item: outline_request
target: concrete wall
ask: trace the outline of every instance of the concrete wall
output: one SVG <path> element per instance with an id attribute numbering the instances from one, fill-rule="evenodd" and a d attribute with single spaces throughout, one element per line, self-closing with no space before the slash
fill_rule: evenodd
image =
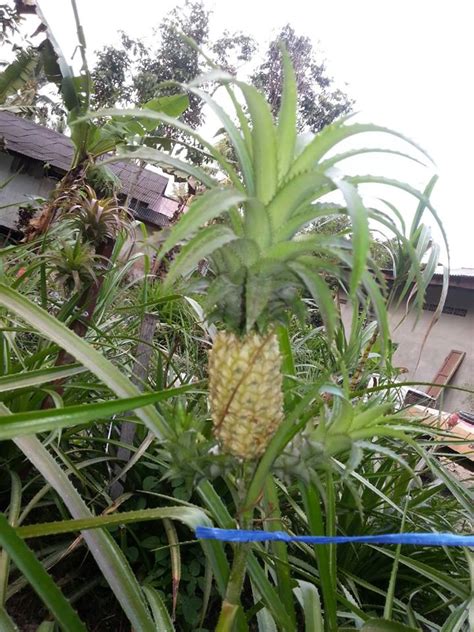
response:
<path id="1" fill-rule="evenodd" d="M 32 201 L 32 198 L 39 197 L 47 197 L 56 184 L 54 179 L 46 177 L 36 177 L 25 174 L 17 174 L 6 186 L 0 189 L 0 225 L 10 228 L 14 228 L 18 215 L 16 206 L 1 208 L 5 205 L 12 203 L 24 204 Z M 13 174 L 11 167 L 13 160 L 12 156 L 0 152 L 0 186 L 10 178 Z"/>
<path id="2" fill-rule="evenodd" d="M 408 372 L 399 378 L 409 381 L 429 382 L 433 380 L 448 354 L 453 350 L 466 351 L 466 356 L 450 384 L 474 390 L 474 291 L 452 287 L 447 294 L 446 306 L 467 309 L 466 316 L 442 313 L 438 321 L 432 328 L 424 345 L 423 340 L 433 317 L 433 312 L 424 310 L 415 326 L 415 314 L 411 313 L 405 318 L 405 307 L 389 313 L 390 327 L 393 341 L 399 345 L 393 357 L 395 366 L 407 368 Z M 459 409 L 474 413 L 474 395 L 446 388 L 439 401 L 439 407 L 448 413 Z M 349 302 L 340 306 L 345 327 L 350 327 L 351 306 Z M 433 287 L 428 290 L 425 303 L 437 304 L 439 297 L 439 288 Z M 428 387 L 419 386 L 419 390 L 425 391 Z"/>

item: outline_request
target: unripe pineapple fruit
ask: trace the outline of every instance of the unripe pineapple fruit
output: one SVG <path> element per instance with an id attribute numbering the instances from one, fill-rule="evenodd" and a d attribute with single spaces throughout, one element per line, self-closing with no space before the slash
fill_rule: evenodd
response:
<path id="1" fill-rule="evenodd" d="M 217 335 L 209 355 L 209 381 L 210 403 L 215 435 L 224 451 L 244 459 L 254 459 L 262 454 L 283 418 L 283 405 L 281 359 L 277 337 L 273 332 L 265 335 L 250 333 L 241 338 L 232 333 L 221 331 Z"/>

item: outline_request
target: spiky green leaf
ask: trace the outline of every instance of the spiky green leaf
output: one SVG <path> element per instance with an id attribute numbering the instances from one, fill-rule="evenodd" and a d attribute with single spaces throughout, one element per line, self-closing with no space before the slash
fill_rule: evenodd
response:
<path id="1" fill-rule="evenodd" d="M 162 112 L 157 112 L 150 109 L 142 108 L 124 109 L 110 108 L 97 111 L 93 113 L 89 113 L 77 119 L 76 124 L 96 118 L 107 117 L 125 118 L 126 120 L 141 119 L 145 119 L 170 126 L 174 128 L 178 129 L 197 141 L 199 145 L 205 148 L 231 180 L 235 187 L 241 188 L 241 182 L 232 164 L 208 141 L 200 134 L 187 124 L 179 119 L 168 115 Z M 161 159 L 145 158 L 142 159 L 159 163 Z M 206 185 L 206 182 L 198 177 L 198 180 Z M 143 146 L 136 149 L 139 150 L 146 150 Z M 198 170 L 199 173 L 206 175 L 202 170 Z M 181 170 L 186 174 L 186 169 Z"/>
<path id="2" fill-rule="evenodd" d="M 273 232 L 271 219 L 268 212 L 267 207 L 256 198 L 252 198 L 247 201 L 245 207 L 244 228 L 245 234 L 248 238 L 254 241 L 263 251 L 273 242 Z"/>
<path id="3" fill-rule="evenodd" d="M 121 147 L 117 154 L 103 161 L 104 164 L 115 162 L 123 162 L 123 160 L 141 160 L 162 166 L 179 175 L 185 175 L 194 177 L 200 182 L 209 187 L 213 187 L 217 184 L 216 180 L 207 174 L 201 169 L 171 156 L 165 152 L 153 148 L 142 146 L 137 147 L 135 146 L 126 147 Z"/>
<path id="4" fill-rule="evenodd" d="M 16 437 L 65 428 L 92 422 L 98 422 L 116 414 L 157 403 L 190 390 L 189 384 L 173 389 L 168 389 L 155 393 L 151 393 L 130 398 L 126 398 L 104 402 L 77 405 L 60 408 L 21 412 L 0 418 L 0 440 L 12 439 Z"/>
<path id="5" fill-rule="evenodd" d="M 273 199 L 268 205 L 268 213 L 274 230 L 276 231 L 283 227 L 286 223 L 301 207 L 313 202 L 324 195 L 335 189 L 335 185 L 326 175 L 315 170 L 312 170 L 290 179 L 281 186 Z"/>
<path id="6" fill-rule="evenodd" d="M 4 284 L 0 284 L 0 304 L 28 322 L 32 327 L 51 340 L 55 342 L 67 351 L 113 390 L 120 397 L 133 397 L 142 395 L 136 386 L 116 367 L 99 352 L 54 317 L 26 298 Z M 148 427 L 156 436 L 161 437 L 167 434 L 167 425 L 153 406 L 147 406 L 138 410 L 137 414 Z"/>
<path id="7" fill-rule="evenodd" d="M 214 224 L 203 229 L 183 247 L 173 262 L 166 278 L 165 285 L 168 286 L 174 282 L 179 276 L 184 276 L 190 273 L 202 259 L 212 254 L 215 250 L 237 238 L 235 234 L 229 227 L 219 224 Z"/>
<path id="8" fill-rule="evenodd" d="M 361 133 L 372 132 L 385 133 L 401 139 L 410 144 L 429 158 L 426 152 L 414 142 L 403 135 L 391 129 L 371 124 L 363 124 L 357 123 L 349 125 L 344 125 L 344 121 L 338 121 L 323 129 L 311 142 L 309 142 L 292 165 L 289 176 L 293 176 L 316 167 L 323 157 L 336 145 L 346 139 Z"/>
<path id="9" fill-rule="evenodd" d="M 216 188 L 205 192 L 194 199 L 187 212 L 183 214 L 178 223 L 174 226 L 165 242 L 160 250 L 160 256 L 164 256 L 173 247 L 183 240 L 189 239 L 197 230 L 198 228 L 227 211 L 231 208 L 240 204 L 246 199 L 244 195 L 234 189 L 222 189 Z"/>
<path id="10" fill-rule="evenodd" d="M 73 632 L 85 632 L 86 628 L 77 615 L 52 578 L 46 571 L 30 549 L 16 533 L 14 529 L 2 514 L 0 514 L 0 546 L 8 552 L 16 567 L 28 580 L 35 591 L 56 619 L 63 629 Z"/>
<path id="11" fill-rule="evenodd" d="M 143 590 L 150 606 L 152 611 L 154 621 L 157 627 L 160 632 L 175 632 L 175 629 L 168 611 L 158 591 L 151 586 L 144 586 Z"/>
<path id="12" fill-rule="evenodd" d="M 315 301 L 319 309 L 324 322 L 329 340 L 333 338 L 337 320 L 337 312 L 333 295 L 324 279 L 319 273 L 317 265 L 310 266 L 309 262 L 294 261 L 287 264 L 300 278 Z"/>
<path id="13" fill-rule="evenodd" d="M 240 82 L 239 85 L 244 95 L 252 121 L 252 141 L 256 196 L 263 204 L 267 204 L 273 197 L 277 188 L 277 156 L 276 133 L 272 115 L 268 104 L 262 95 L 252 86 Z"/>
<path id="14" fill-rule="evenodd" d="M 294 591 L 302 609 L 304 616 L 305 632 L 324 632 L 324 626 L 319 595 L 318 591 L 315 585 L 307 581 L 299 580 L 297 586 Z"/>
<path id="15" fill-rule="evenodd" d="M 222 107 L 209 95 L 204 90 L 191 89 L 191 91 L 202 99 L 218 117 L 223 126 L 229 140 L 235 150 L 249 196 L 255 195 L 255 184 L 251 154 L 252 148 L 247 143 L 242 133 Z M 238 103 L 235 105 L 240 108 Z"/>
<path id="16" fill-rule="evenodd" d="M 372 619 L 365 623 L 362 628 L 362 632 L 419 632 L 419 629 L 417 628 L 410 627 L 394 621 L 382 619 Z"/>
<path id="17" fill-rule="evenodd" d="M 286 176 L 294 157 L 297 129 L 297 89 L 295 72 L 286 48 L 282 46 L 281 51 L 283 70 L 283 81 L 281 103 L 278 119 L 277 136 L 278 160 L 278 175 L 280 181 Z"/>
<path id="18" fill-rule="evenodd" d="M 8 374 L 0 377 L 0 392 L 7 392 L 40 385 L 59 379 L 76 375 L 85 371 L 86 369 L 79 365 L 71 365 L 67 366 L 61 366 L 35 370 L 25 372 Z"/>
<path id="19" fill-rule="evenodd" d="M 344 180 L 337 179 L 335 183 L 337 187 L 343 194 L 352 223 L 352 259 L 351 282 L 350 286 L 352 296 L 356 292 L 367 265 L 367 259 L 371 240 L 368 219 L 368 212 L 356 188 Z"/>

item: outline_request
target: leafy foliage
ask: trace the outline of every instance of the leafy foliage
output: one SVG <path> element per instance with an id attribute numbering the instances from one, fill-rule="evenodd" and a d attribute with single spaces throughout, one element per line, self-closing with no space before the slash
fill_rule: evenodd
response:
<path id="1" fill-rule="evenodd" d="M 18 31 L 19 25 L 21 21 L 21 15 L 18 10 L 18 7 L 7 3 L 2 3 L 0 6 L 0 42 L 11 44 L 15 35 Z"/>
<path id="2" fill-rule="evenodd" d="M 58 343 L 80 347 L 88 367 L 60 367 L 68 376 L 59 409 L 39 412 L 38 407 L 60 373 L 52 367 L 59 348 L 37 332 L 44 316 L 22 301 L 17 316 L 3 310 L 2 344 L 9 350 L 10 366 L 2 362 L 2 402 L 13 411 L 12 421 L 39 432 L 31 457 L 37 459 L 22 484 L 16 532 L 29 539 L 31 549 L 61 581 L 65 596 L 74 595 L 80 581 L 85 595 L 74 604 L 88 628 L 98 624 L 107 629 L 99 616 L 108 592 L 94 582 L 98 570 L 90 565 L 84 547 L 73 546 L 79 523 L 68 522 L 67 495 L 59 484 L 63 471 L 74 472 L 74 487 L 95 512 L 90 525 L 107 525 L 138 579 L 157 592 L 171 614 L 176 593 L 176 629 L 214 629 L 220 601 L 219 578 L 225 578 L 226 561 L 218 551 L 203 550 L 187 527 L 180 524 L 179 509 L 206 510 L 216 526 L 234 526 L 237 488 L 234 476 L 239 467 L 234 460 L 213 453 L 203 381 L 205 352 L 211 343 L 201 317 L 186 299 L 164 293 L 161 284 L 135 285 L 112 283 L 116 270 L 108 271 L 112 285 L 103 285 L 103 292 L 114 292 L 100 324 L 90 330 L 88 342 L 67 339 L 58 321 Z M 360 359 L 374 328 L 360 329 L 351 342 L 338 335 L 332 346 L 323 331 L 291 321 L 294 376 L 287 384 L 285 412 L 289 426 L 312 420 L 301 441 L 317 446 L 291 463 L 297 437 L 280 450 L 274 466 L 276 497 L 265 495 L 256 510 L 257 524 L 269 529 L 281 528 L 300 533 L 375 533 L 408 530 L 447 531 L 456 523 L 461 531 L 467 529 L 472 509 L 468 490 L 440 465 L 432 449 L 443 451 L 443 437 L 428 442 L 420 435 L 416 443 L 390 437 L 367 441 L 349 438 L 356 425 L 370 433 L 369 424 L 355 421 L 367 410 L 378 420 L 377 406 L 385 410 L 396 402 L 396 387 L 387 376 L 385 391 L 363 403 L 359 395 L 378 360 L 372 357 L 358 388 L 359 396 L 349 395 L 350 407 L 338 393 Z M 333 563 L 321 551 L 298 545 L 278 551 L 257 545 L 249 567 L 250 581 L 262 596 L 262 610 L 249 612 L 249 624 L 266 630 L 264 620 L 280 627 L 294 607 L 298 623 L 313 616 L 314 608 L 302 610 L 278 562 L 287 556 L 291 581 L 306 591 L 311 584 L 322 602 L 322 622 L 329 631 L 335 616 L 338 626 L 354 629 L 353 620 L 369 625 L 370 620 L 383 617 L 387 600 L 392 598 L 392 623 L 436 631 L 455 613 L 466 625 L 468 591 L 466 562 L 462 550 L 401 549 L 394 597 L 388 595 L 395 551 L 376 547 L 340 547 Z M 153 441 L 128 473 L 124 496 L 113 506 L 106 492 L 123 410 L 144 404 L 145 400 L 125 401 L 113 396 L 112 366 L 105 370 L 105 358 L 129 376 L 143 303 L 160 318 L 147 384 L 148 398 L 156 398 L 156 412 L 174 431 L 167 441 Z M 4 255 L 10 283 L 17 284 L 16 268 L 27 265 L 19 286 L 22 293 L 37 298 L 41 272 L 30 244 Z M 2 441 L 2 504 L 15 503 L 6 472 L 23 468 L 20 435 L 14 443 Z M 71 316 L 71 302 L 57 297 L 54 281 L 48 274 L 48 310 L 65 323 Z M 26 581 L 11 568 L 6 609 L 15 620 L 18 591 Z M 38 471 L 42 450 L 58 459 L 47 484 Z M 347 419 L 345 443 L 332 459 L 322 445 L 333 446 Z M 170 541 L 160 517 L 168 515 L 174 522 L 179 546 Z M 136 450 L 146 434 L 135 411 L 129 416 L 138 426 Z M 312 435 L 320 418 L 326 418 L 326 438 Z M 48 543 L 51 553 L 44 556 L 38 542 Z M 255 603 L 249 586 L 244 602 Z M 202 514 L 196 513 L 196 523 L 205 524 Z M 116 606 L 108 606 L 107 616 L 114 614 Z M 13 293 L 1 291 L 2 302 Z M 291 623 L 289 618 L 286 629 L 300 629 Z M 40 609 L 30 609 L 30 621 Z M 40 426 L 50 415 L 50 426 Z M 210 580 L 211 569 L 218 582 Z"/>
<path id="3" fill-rule="evenodd" d="M 13 94 L 27 82 L 30 77 L 32 71 L 36 66 L 37 63 L 36 52 L 33 48 L 28 50 L 20 50 L 17 55 L 16 59 L 3 71 L 0 80 L 0 103 L 4 103 L 6 99 L 9 95 Z"/>
<path id="4" fill-rule="evenodd" d="M 271 321 L 285 322 L 287 309 L 298 309 L 302 288 L 310 293 L 319 305 L 329 333 L 334 332 L 337 316 L 326 277 L 337 278 L 342 287 L 348 287 L 353 299 L 364 303 L 368 297 L 377 313 L 383 337 L 387 343 L 388 328 L 379 284 L 383 284 L 383 279 L 373 275 L 369 265 L 370 243 L 369 218 L 373 217 L 389 227 L 403 244 L 409 240 L 400 233 L 391 217 L 382 211 L 373 212 L 366 207 L 356 188 L 359 182 L 380 182 L 407 189 L 437 216 L 427 197 L 403 184 L 375 177 L 343 177 L 333 169 L 346 154 L 338 154 L 328 162 L 327 153 L 351 136 L 369 132 L 381 132 L 398 135 L 382 127 L 338 121 L 306 141 L 306 145 L 301 149 L 295 126 L 297 104 L 296 79 L 289 59 L 285 52 L 286 81 L 279 121 L 274 121 L 267 103 L 256 89 L 241 82 L 235 82 L 245 98 L 251 129 L 242 108 L 234 97 L 238 119 L 243 123 L 240 130 L 212 98 L 193 84 L 188 87 L 191 93 L 200 95 L 219 115 L 238 162 L 238 169 L 217 149 L 183 124 L 175 122 L 176 127 L 202 142 L 227 177 L 228 186 L 224 187 L 201 170 L 192 172 L 211 189 L 195 199 L 189 210 L 163 244 L 161 257 L 183 240 L 187 241 L 170 270 L 167 283 L 171 284 L 182 275 L 188 275 L 201 258 L 209 258 L 212 272 L 203 282 L 206 287 L 208 311 L 235 331 L 264 330 Z M 320 218 L 342 217 L 351 219 L 351 240 L 341 239 L 333 234 L 313 233 L 300 234 L 305 227 Z M 165 165 L 162 155 L 153 151 L 129 148 L 121 156 L 140 157 Z M 322 198 L 333 191 L 339 191 L 343 201 L 340 205 L 319 204 Z M 232 95 L 233 79 L 230 75 L 222 75 L 220 81 Z M 415 279 L 419 265 L 416 257 L 410 259 L 411 276 Z M 225 225 L 213 223 L 198 231 L 199 227 L 221 216 L 225 218 Z M 149 113 L 148 116 L 172 125 L 170 117 Z M 138 117 L 144 114 L 126 109 L 122 115 Z M 118 116 L 119 110 L 105 111 L 100 114 Z M 190 173 L 189 166 L 181 162 L 182 171 Z M 406 283 L 400 297 L 409 290 Z"/>
<path id="5" fill-rule="evenodd" d="M 51 83 L 59 84 L 61 77 L 61 72 L 54 51 L 54 46 L 48 38 L 44 39 L 37 44 L 33 44 L 31 37 L 25 37 L 21 25 L 24 13 L 35 14 L 37 8 L 33 5 L 27 5 L 17 1 L 14 6 L 12 2 L 0 6 L 2 22 L 2 38 L 4 44 L 8 44 L 9 48 L 14 55 L 13 61 L 3 62 L 4 69 L 0 75 L 0 98 L 1 108 L 20 113 L 25 117 L 32 118 L 48 126 L 63 130 L 65 122 L 65 112 L 61 105 L 40 89 Z M 39 28 L 32 36 L 32 39 L 43 29 Z"/>
<path id="6" fill-rule="evenodd" d="M 184 41 L 182 37 L 191 38 L 198 46 L 207 46 L 219 62 L 225 61 L 226 69 L 235 70 L 238 63 L 249 60 L 256 47 L 251 37 L 243 34 L 225 31 L 221 37 L 214 41 L 209 40 L 209 27 L 210 11 L 198 0 L 185 0 L 184 4 L 173 9 L 163 19 L 155 31 L 155 37 L 158 41 L 156 48 L 147 47 L 139 40 L 134 40 L 122 32 L 120 47 L 107 46 L 98 52 L 98 58 L 92 73 L 94 85 L 93 105 L 98 108 L 119 105 L 142 105 L 150 102 L 160 94 L 172 95 L 180 92 L 174 86 L 163 87 L 163 83 L 175 81 L 187 83 L 201 74 L 202 66 L 198 53 L 195 48 Z M 189 105 L 183 114 L 183 120 L 195 130 L 204 123 L 203 104 L 196 95 L 190 94 Z M 193 140 L 187 148 L 188 158 L 195 162 L 203 162 L 203 155 L 194 149 L 201 146 Z M 169 135 L 170 131 L 165 125 L 156 130 L 158 138 Z M 183 140 L 183 135 L 174 129 L 174 140 Z M 146 144 L 157 146 L 150 137 Z"/>
<path id="7" fill-rule="evenodd" d="M 285 55 L 285 81 L 278 121 L 256 89 L 218 71 L 214 74 L 233 99 L 237 123 L 194 81 L 185 88 L 219 114 L 233 154 L 224 155 L 180 118 L 183 97 L 179 94 L 141 110 L 83 114 L 87 103 L 87 74 L 65 81 L 76 146 L 97 156 L 119 138 L 124 156 L 152 160 L 192 175 L 205 186 L 163 241 L 159 256 L 181 245 L 165 283 L 152 276 L 146 251 L 123 257 L 125 238 L 112 203 L 79 186 L 62 190 L 63 201 L 71 214 L 34 241 L 0 251 L 0 500 L 1 506 L 0 627 L 8 631 L 33 625 L 39 630 L 86 629 L 182 630 L 285 631 L 381 630 L 467 630 L 472 628 L 472 562 L 461 549 L 358 546 L 257 545 L 233 550 L 217 542 L 193 539 L 196 525 L 239 526 L 324 535 L 419 531 L 471 530 L 473 491 L 451 474 L 438 457 L 451 458 L 444 445 L 453 438 L 403 417 L 386 316 L 389 295 L 371 260 L 369 219 L 392 231 L 391 248 L 397 298 L 416 288 L 419 304 L 440 253 L 421 220 L 426 209 L 437 217 L 429 199 L 434 180 L 423 193 L 382 177 L 335 174 L 333 167 L 343 158 L 332 151 L 345 137 L 385 129 L 338 121 L 302 145 L 298 137 L 296 79 Z M 218 451 L 209 420 L 206 356 L 217 331 L 202 307 L 214 309 L 216 321 L 238 330 L 275 327 L 283 362 L 284 419 L 260 460 L 250 464 Z M 196 140 L 216 166 L 212 174 L 154 147 L 138 146 L 127 139 L 131 129 L 144 139 L 160 125 L 172 126 Z M 358 191 L 359 183 L 381 182 L 411 192 L 420 202 L 411 226 L 387 200 L 383 209 L 367 208 Z M 361 312 L 348 334 L 341 325 L 331 292 L 334 282 L 348 289 Z M 139 379 L 135 370 L 144 360 L 136 348 L 145 312 L 158 319 L 147 369 Z M 126 444 L 120 431 L 124 422 L 136 426 L 135 439 Z M 95 255 L 113 236 L 116 241 L 104 264 Z M 324 326 L 314 327 L 305 315 L 317 309 L 324 315 Z M 111 482 L 120 477 L 124 493 L 111 499 Z M 128 272 L 139 260 L 144 269 L 139 281 L 129 277 Z M 93 305 L 83 303 L 86 285 L 95 292 Z M 326 193 L 340 191 L 338 204 L 323 201 Z M 381 377 L 378 389 L 367 388 L 374 371 Z M 118 455 L 123 446 L 133 455 L 125 464 Z M 91 123 L 95 116 L 108 119 L 103 128 Z M 204 277 L 202 257 L 210 262 Z M 233 88 L 244 94 L 245 108 Z M 370 319 L 369 302 L 378 319 Z M 30 582 L 40 601 L 27 589 Z"/>
<path id="8" fill-rule="evenodd" d="M 161 83 L 172 80 L 186 83 L 196 78 L 201 72 L 201 65 L 198 52 L 183 42 L 182 35 L 192 38 L 197 45 L 209 47 L 215 54 L 219 63 L 225 62 L 226 68 L 235 71 L 235 63 L 249 60 L 255 49 L 255 44 L 250 37 L 241 33 L 224 32 L 222 36 L 213 42 L 209 38 L 209 25 L 210 13 L 200 1 L 186 0 L 182 5 L 173 9 L 163 19 L 155 31 L 158 46 L 153 50 L 122 32 L 120 49 L 108 46 L 98 52 L 98 59 L 92 73 L 95 89 L 93 101 L 96 107 L 112 107 L 118 104 L 125 105 L 132 104 L 141 105 L 163 92 Z M 184 120 L 193 128 L 199 127 L 203 122 L 202 103 L 197 97 L 190 95 L 190 106 L 184 115 Z M 232 51 L 235 51 L 236 62 L 232 61 Z"/>
<path id="9" fill-rule="evenodd" d="M 121 47 L 116 48 L 109 46 L 99 51 L 97 63 L 92 73 L 95 86 L 94 106 L 99 107 L 112 107 L 118 105 L 141 105 L 163 91 L 162 83 L 170 80 L 185 84 L 197 78 L 203 70 L 197 49 L 183 41 L 183 35 L 205 50 L 217 65 L 231 74 L 235 74 L 241 64 L 254 58 L 258 46 L 250 36 L 225 30 L 219 38 L 210 41 L 209 34 L 210 14 L 199 1 L 187 0 L 183 6 L 173 9 L 163 20 L 157 30 L 159 44 L 156 50 L 151 50 L 123 33 Z M 352 101 L 343 91 L 335 87 L 319 54 L 315 52 L 309 38 L 297 35 L 291 25 L 286 25 L 269 45 L 265 59 L 253 74 L 252 81 L 265 95 L 275 115 L 279 110 L 282 92 L 283 70 L 279 51 L 282 44 L 286 46 L 295 69 L 299 99 L 298 106 L 298 125 L 300 130 L 308 129 L 316 131 L 352 110 Z M 202 102 L 197 95 L 190 93 L 190 106 L 183 118 L 195 130 L 203 123 Z M 199 153 L 189 151 L 189 155 L 194 162 L 199 161 Z"/>

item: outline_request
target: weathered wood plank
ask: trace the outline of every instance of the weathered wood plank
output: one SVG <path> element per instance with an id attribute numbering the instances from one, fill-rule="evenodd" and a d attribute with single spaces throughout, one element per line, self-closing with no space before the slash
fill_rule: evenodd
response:
<path id="1" fill-rule="evenodd" d="M 410 407 L 403 412 L 412 417 L 425 424 L 442 430 L 448 433 L 452 437 L 454 441 L 463 441 L 463 443 L 458 443 L 448 444 L 449 448 L 474 462 L 474 425 L 462 420 L 454 413 L 448 413 L 418 405 Z"/>
<path id="2" fill-rule="evenodd" d="M 134 365 L 132 370 L 131 381 L 136 385 L 139 390 L 143 390 L 149 371 L 153 350 L 152 343 L 158 320 L 157 315 L 145 314 L 141 324 L 139 336 L 139 341 L 136 347 Z M 124 446 L 133 444 L 136 428 L 134 423 L 126 421 L 122 423 L 120 435 L 120 443 L 126 444 L 118 448 L 116 456 L 120 461 L 113 466 L 114 478 L 119 475 L 124 465 L 130 458 L 131 454 L 131 450 Z M 120 479 L 113 482 L 110 488 L 111 497 L 115 500 L 124 491 L 123 482 L 125 481 L 126 473 Z"/>
<path id="3" fill-rule="evenodd" d="M 463 361 L 466 355 L 465 351 L 452 350 L 445 359 L 441 367 L 433 380 L 434 385 L 430 386 L 427 391 L 427 395 L 435 400 L 440 396 L 445 386 L 449 384 L 453 378 L 457 370 Z"/>

